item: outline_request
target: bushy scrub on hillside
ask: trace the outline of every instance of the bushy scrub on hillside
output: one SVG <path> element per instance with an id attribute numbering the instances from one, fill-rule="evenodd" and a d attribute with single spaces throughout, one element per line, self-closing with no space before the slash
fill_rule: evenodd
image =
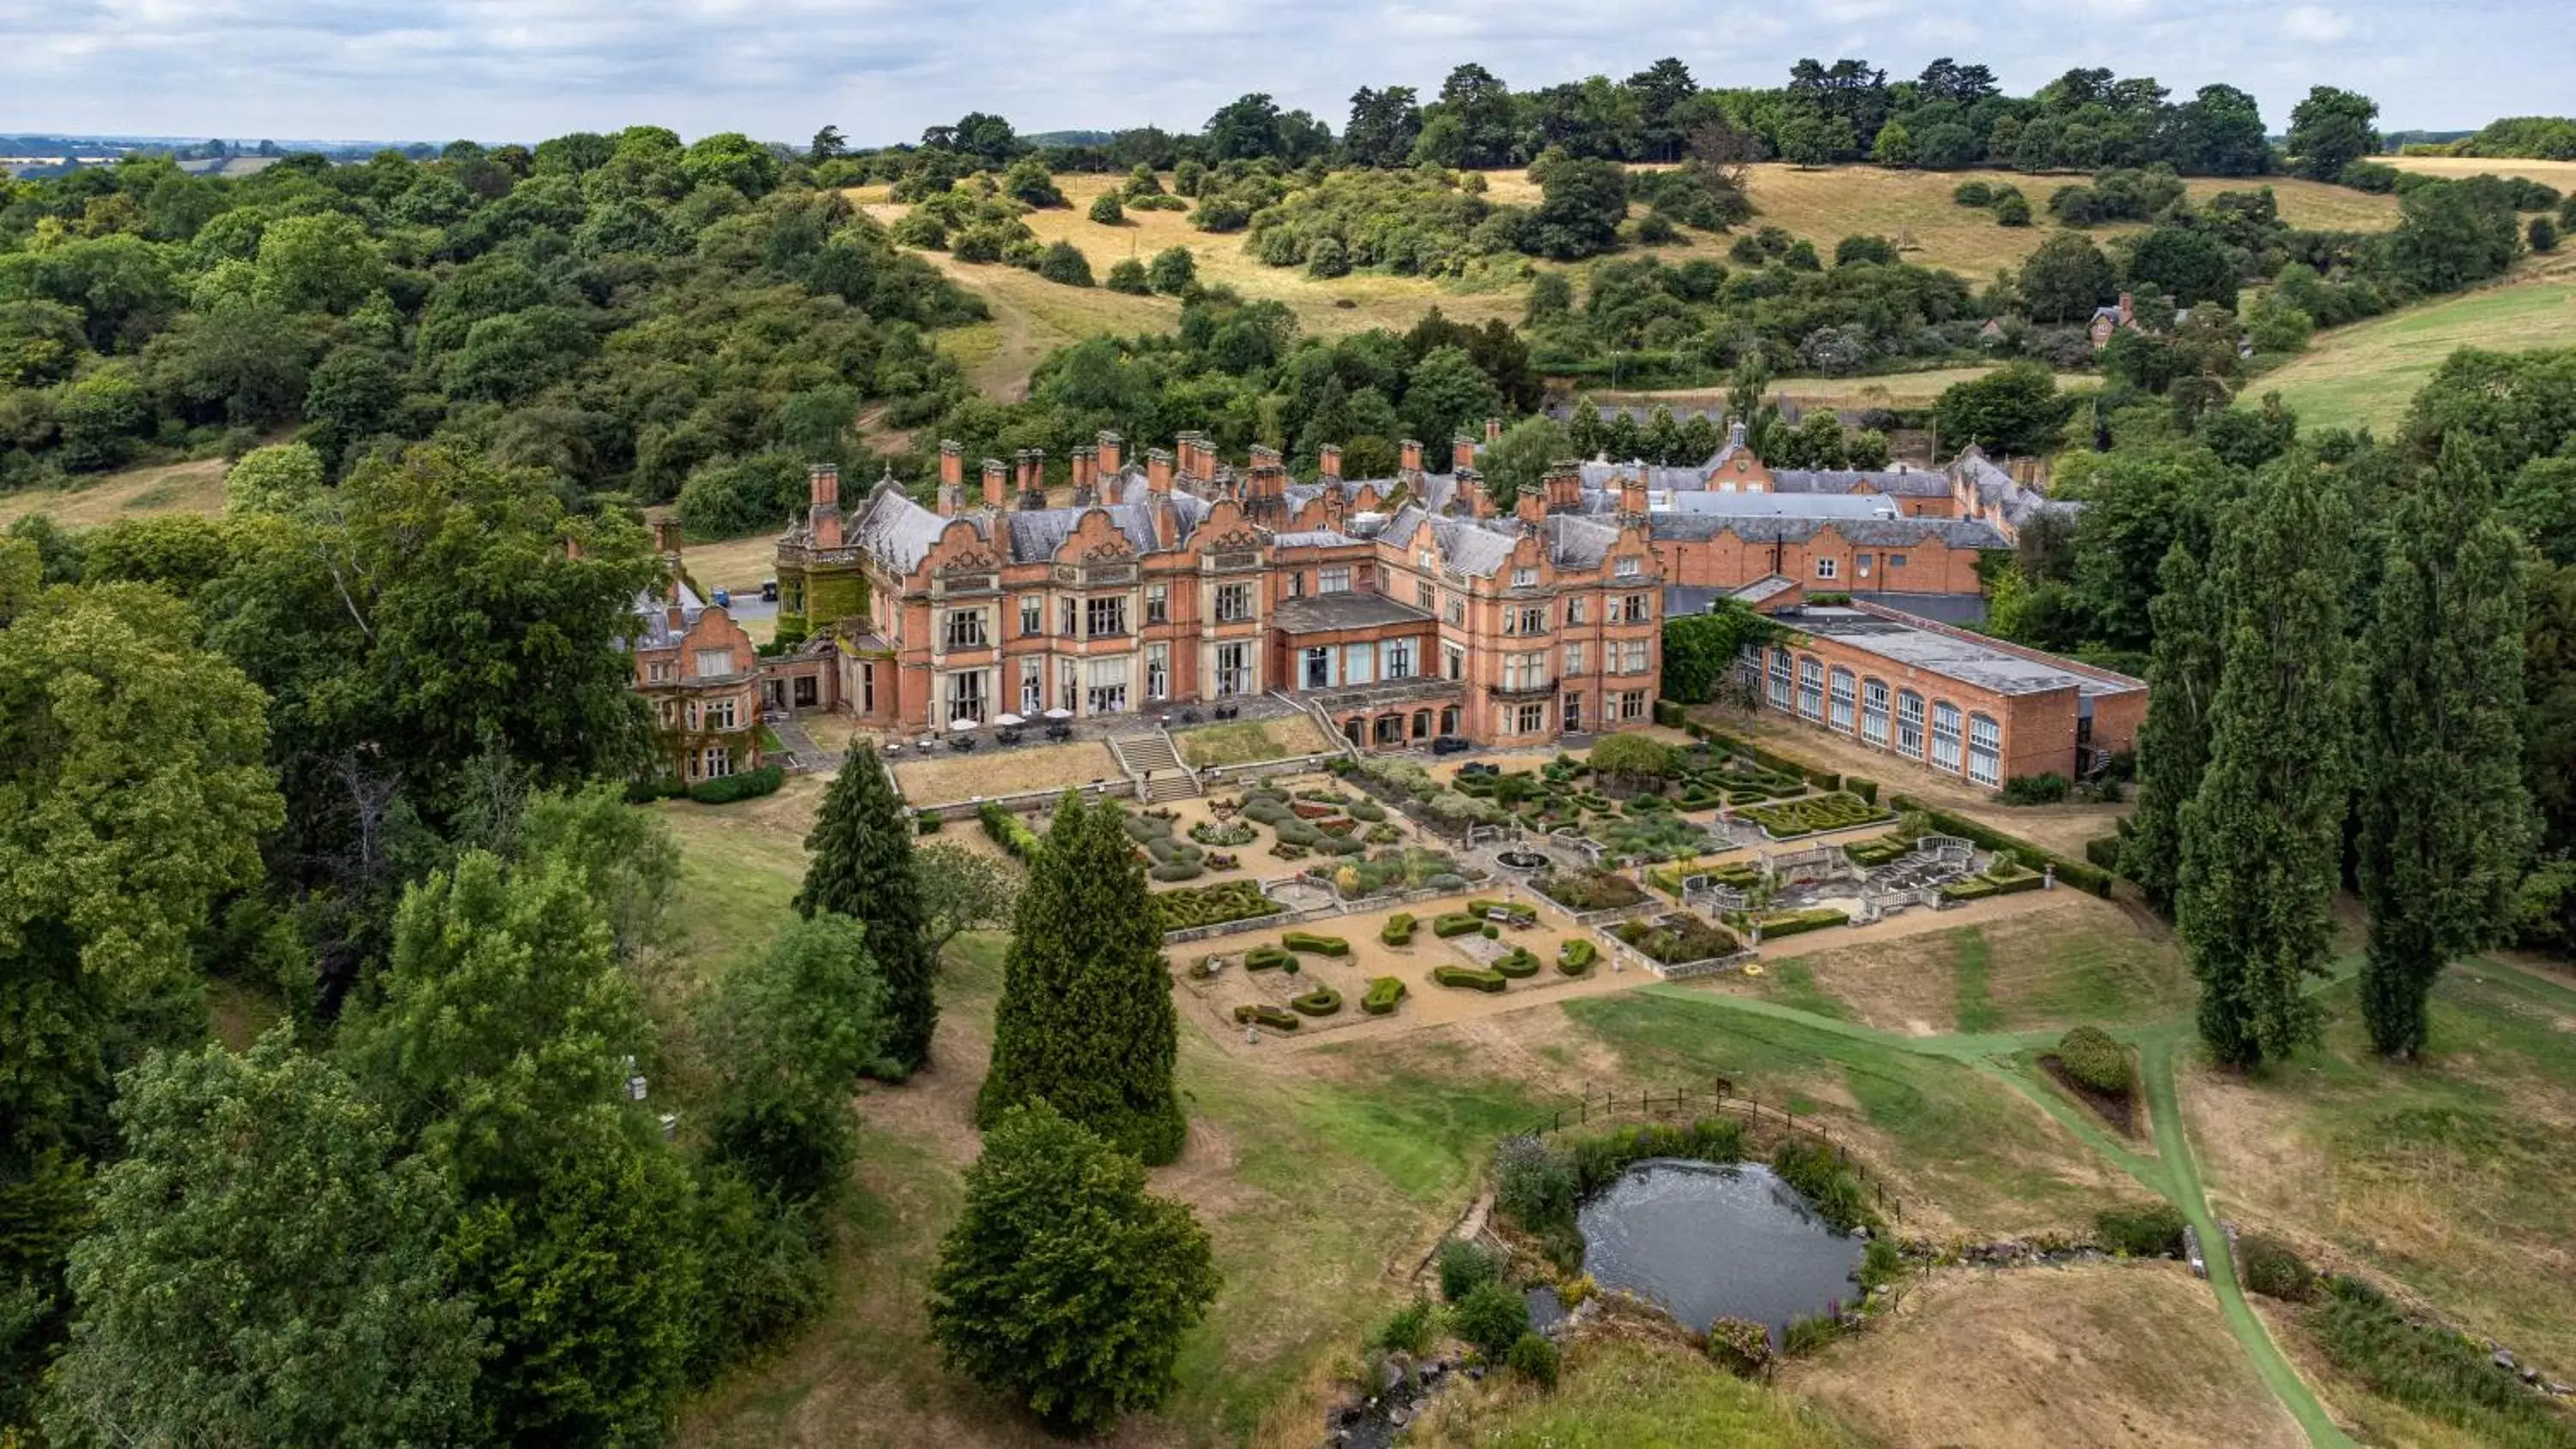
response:
<path id="1" fill-rule="evenodd" d="M 1283 267 L 1306 265 L 1318 246 L 1329 246 L 1341 269 L 1383 271 L 1398 275 L 1450 276 L 1462 274 L 1474 258 L 1512 249 L 1490 234 L 1480 245 L 1476 232 L 1497 210 L 1483 197 L 1462 192 L 1450 174 L 1410 170 L 1394 172 L 1348 171 L 1333 174 L 1320 185 L 1296 190 L 1251 217 L 1246 248 L 1266 264 Z"/>

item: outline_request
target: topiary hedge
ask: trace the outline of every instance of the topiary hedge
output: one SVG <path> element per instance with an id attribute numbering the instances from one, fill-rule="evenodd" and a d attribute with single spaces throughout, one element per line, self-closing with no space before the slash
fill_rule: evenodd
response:
<path id="1" fill-rule="evenodd" d="M 1330 986 L 1319 984 L 1311 990 L 1290 1000 L 1289 1006 L 1299 1014 L 1310 1017 L 1321 1017 L 1336 1014 L 1343 1006 L 1343 997 Z"/>
<path id="2" fill-rule="evenodd" d="M 2001 887 L 1993 881 L 1979 876 L 1945 883 L 1938 887 L 1939 893 L 1947 899 L 1964 901 L 1995 896 L 2001 892 Z"/>
<path id="3" fill-rule="evenodd" d="M 1276 946 L 1262 945 L 1251 948 L 1246 953 L 1244 959 L 1246 969 L 1254 972 L 1291 966 L 1296 963 L 1295 954 Z"/>
<path id="4" fill-rule="evenodd" d="M 939 833 L 943 827 L 944 819 L 936 809 L 923 809 L 916 812 L 915 820 L 917 835 L 929 835 Z"/>
<path id="5" fill-rule="evenodd" d="M 1454 965 L 1442 965 L 1434 968 L 1433 978 L 1437 984 L 1489 993 L 1500 993 L 1507 988 L 1507 978 L 1498 971 Z"/>
<path id="6" fill-rule="evenodd" d="M 782 786 L 785 776 L 783 768 L 772 765 L 741 773 L 703 780 L 688 791 L 690 800 L 704 804 L 724 804 L 773 794 Z"/>
<path id="7" fill-rule="evenodd" d="M 1482 929 L 1485 923 L 1477 916 L 1465 913 L 1447 913 L 1436 918 L 1432 924 L 1435 937 L 1445 939 L 1476 933 Z"/>
<path id="8" fill-rule="evenodd" d="M 1887 818 L 1876 806 L 1851 793 L 1838 792 L 1826 795 L 1748 808 L 1741 813 L 1775 838 L 1783 839 L 1849 828 Z"/>
<path id="9" fill-rule="evenodd" d="M 2126 1096 L 2131 1088 L 2131 1066 L 2125 1050 L 2120 1043 L 2098 1027 L 2083 1025 L 2071 1029 L 2062 1036 L 2057 1049 L 2057 1059 L 2062 1070 L 2074 1081 L 2092 1090 L 2112 1095 Z"/>
<path id="10" fill-rule="evenodd" d="M 1380 928 L 1380 937 L 1383 944 L 1398 947 L 1409 945 L 1419 922 L 1411 914 L 1399 912 L 1387 920 Z"/>
<path id="11" fill-rule="evenodd" d="M 1193 928 L 1280 914 L 1285 908 L 1262 893 L 1256 881 L 1234 880 L 1198 887 L 1158 892 L 1151 897 L 1163 931 Z"/>
<path id="12" fill-rule="evenodd" d="M 1283 934 L 1282 945 L 1290 951 L 1336 958 L 1347 957 L 1351 952 L 1350 944 L 1346 938 L 1299 931 L 1290 931 Z"/>
<path id="13" fill-rule="evenodd" d="M 1023 819 L 997 802 L 987 801 L 978 807 L 978 818 L 985 832 L 1010 855 L 1026 863 L 1033 862 L 1043 847 L 1043 840 Z M 1167 923 L 1165 930 L 1174 928 Z"/>
<path id="14" fill-rule="evenodd" d="M 1578 977 L 1586 974 L 1597 960 L 1598 948 L 1590 939 L 1572 938 L 1562 943 L 1556 964 L 1559 971 L 1565 975 Z"/>
<path id="15" fill-rule="evenodd" d="M 1725 917 L 1728 924 L 1745 931 L 1758 921 L 1764 941 L 1774 940 L 1849 923 L 1849 916 L 1841 910 L 1825 907 L 1760 913 L 1732 912 Z"/>
<path id="16" fill-rule="evenodd" d="M 1238 1024 L 1254 1024 L 1284 1031 L 1295 1031 L 1300 1025 L 1300 1018 L 1294 1013 L 1270 1004 L 1245 1004 L 1234 1008 L 1234 1017 Z"/>
<path id="17" fill-rule="evenodd" d="M 1371 978 L 1362 1001 L 1362 1010 L 1369 1015 L 1384 1015 L 1392 1013 L 1400 1001 L 1407 993 L 1407 987 L 1401 979 L 1390 976 Z"/>
<path id="18" fill-rule="evenodd" d="M 1525 947 L 1515 947 L 1494 962 L 1492 969 L 1511 979 L 1526 979 L 1537 974 L 1542 964 L 1539 958 Z"/>

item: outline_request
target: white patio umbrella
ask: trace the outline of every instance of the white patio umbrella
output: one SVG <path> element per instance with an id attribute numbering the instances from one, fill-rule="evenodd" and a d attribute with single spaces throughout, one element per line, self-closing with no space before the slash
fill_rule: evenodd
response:
<path id="1" fill-rule="evenodd" d="M 953 733 L 965 733 L 970 732 L 981 727 L 980 722 L 971 718 L 962 717 L 952 720 L 948 728 Z"/>
<path id="2" fill-rule="evenodd" d="M 998 726 L 1006 728 L 1017 727 L 1024 725 L 1025 721 L 1020 715 L 1009 713 L 997 715 L 994 722 Z"/>
<path id="3" fill-rule="evenodd" d="M 1044 712 L 1044 719 L 1061 722 L 1073 718 L 1073 711 L 1061 708 L 1053 708 Z"/>

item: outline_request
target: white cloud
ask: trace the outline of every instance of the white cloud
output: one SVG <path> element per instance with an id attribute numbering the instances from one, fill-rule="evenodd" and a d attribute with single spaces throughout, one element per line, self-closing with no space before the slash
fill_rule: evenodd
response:
<path id="1" fill-rule="evenodd" d="M 2287 38 L 2297 41 L 2320 43 L 2340 41 L 2351 32 L 2351 20 L 2339 12 L 2315 5 L 2297 5 L 2283 12 L 2281 18 L 2281 31 Z"/>

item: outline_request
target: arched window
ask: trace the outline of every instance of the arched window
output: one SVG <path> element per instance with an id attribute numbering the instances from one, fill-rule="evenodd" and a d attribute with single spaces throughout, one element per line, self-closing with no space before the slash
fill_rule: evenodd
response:
<path id="1" fill-rule="evenodd" d="M 1441 710 L 1439 718 L 1440 722 L 1439 731 L 1442 736 L 1454 736 L 1458 734 L 1459 718 L 1458 706 L 1446 706 Z"/>
<path id="2" fill-rule="evenodd" d="M 1924 699 L 1915 690 L 1900 690 L 1897 696 L 1897 751 L 1918 760 L 1924 756 Z"/>
<path id="3" fill-rule="evenodd" d="M 1792 657 L 1786 648 L 1775 646 L 1771 652 L 1769 691 L 1770 702 L 1773 707 L 1785 711 L 1792 709 Z"/>
<path id="4" fill-rule="evenodd" d="M 1937 768 L 1956 773 L 1961 770 L 1961 711 L 1948 701 L 1935 701 L 1933 711 L 1930 763 Z"/>
<path id="5" fill-rule="evenodd" d="M 1820 720 L 1823 714 L 1823 664 L 1812 656 L 1801 656 L 1798 661 L 1798 715 L 1809 720 Z"/>
<path id="6" fill-rule="evenodd" d="M 1830 670 L 1830 708 L 1829 721 L 1832 728 L 1849 734 L 1854 728 L 1855 694 L 1856 676 L 1847 668 L 1836 666 Z"/>
<path id="7" fill-rule="evenodd" d="M 1998 722 L 1982 714 L 1974 714 L 1969 717 L 1968 777 L 1973 781 L 1990 786 L 2000 785 L 2000 730 Z"/>
<path id="8" fill-rule="evenodd" d="M 1861 738 L 1867 743 L 1884 749 L 1889 744 L 1890 710 L 1890 691 L 1884 681 L 1872 678 L 1863 681 L 1861 692 Z"/>

